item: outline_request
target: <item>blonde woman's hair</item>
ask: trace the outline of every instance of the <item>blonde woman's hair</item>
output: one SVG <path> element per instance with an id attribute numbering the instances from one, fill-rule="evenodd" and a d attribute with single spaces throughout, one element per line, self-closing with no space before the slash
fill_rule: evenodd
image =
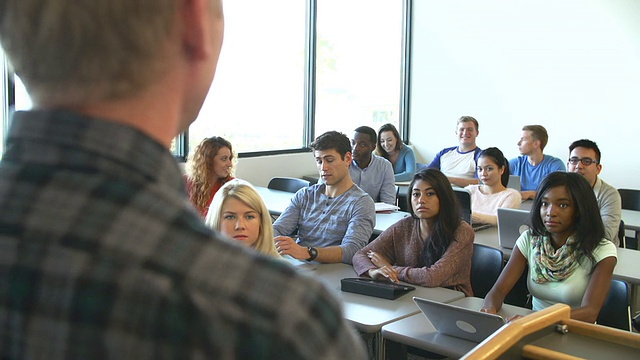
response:
<path id="1" fill-rule="evenodd" d="M 189 196 L 192 203 L 199 209 L 204 209 L 208 206 L 208 202 L 211 198 L 212 192 L 215 184 L 217 180 L 214 177 L 213 159 L 217 154 L 220 149 L 226 147 L 230 149 L 232 162 L 235 158 L 231 143 L 222 137 L 213 136 L 215 137 L 205 138 L 195 149 L 195 150 L 189 158 L 186 165 L 187 178 L 191 185 Z M 222 179 L 223 182 L 228 179 Z"/>
<path id="2" fill-rule="evenodd" d="M 222 213 L 222 208 L 227 199 L 234 198 L 242 202 L 259 214 L 260 220 L 260 230 L 258 239 L 254 245 L 254 249 L 260 253 L 276 257 L 280 257 L 275 247 L 273 229 L 269 212 L 265 204 L 257 190 L 249 183 L 243 180 L 237 179 L 233 179 L 228 182 L 215 194 L 206 217 L 205 222 L 208 226 L 216 230 L 220 231 L 220 225 Z"/>

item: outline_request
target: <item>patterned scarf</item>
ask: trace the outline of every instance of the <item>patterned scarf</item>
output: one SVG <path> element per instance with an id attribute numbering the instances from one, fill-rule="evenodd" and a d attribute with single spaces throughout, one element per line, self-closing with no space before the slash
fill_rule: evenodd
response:
<path id="1" fill-rule="evenodd" d="M 559 282 L 569 277 L 579 265 L 577 257 L 579 250 L 573 245 L 577 242 L 575 238 L 572 234 L 567 240 L 565 244 L 557 250 L 555 250 L 549 236 L 536 236 L 532 238 L 532 248 L 534 261 L 532 279 L 535 282 L 540 284 L 548 282 Z"/>

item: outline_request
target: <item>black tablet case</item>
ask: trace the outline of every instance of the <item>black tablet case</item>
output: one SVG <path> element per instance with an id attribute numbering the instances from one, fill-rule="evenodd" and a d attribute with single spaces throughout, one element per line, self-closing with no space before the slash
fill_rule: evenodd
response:
<path id="1" fill-rule="evenodd" d="M 407 285 L 393 283 L 385 281 L 377 281 L 372 279 L 362 278 L 343 278 L 341 281 L 341 291 L 350 292 L 365 295 L 393 300 L 415 289 L 415 287 Z"/>

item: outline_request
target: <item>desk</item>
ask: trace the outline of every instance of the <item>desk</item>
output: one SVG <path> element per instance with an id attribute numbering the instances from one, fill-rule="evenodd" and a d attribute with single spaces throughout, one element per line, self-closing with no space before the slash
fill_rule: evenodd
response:
<path id="1" fill-rule="evenodd" d="M 293 193 L 256 186 L 256 188 L 264 201 L 269 211 L 273 215 L 280 215 L 290 203 L 294 193 Z M 409 212 L 395 211 L 394 212 L 384 213 L 376 213 L 376 223 L 373 232 L 374 235 L 378 235 L 395 223 L 405 217 L 410 216 Z"/>
<path id="2" fill-rule="evenodd" d="M 478 343 L 438 333 L 432 325 L 421 312 L 420 313 L 389 324 L 382 327 L 381 333 L 383 338 L 414 347 L 444 355 L 450 358 L 459 358 L 475 347 Z M 450 302 L 452 304 L 471 309 L 480 309 L 482 305 L 483 299 L 475 297 L 467 297 L 462 299 Z M 525 315 L 533 312 L 528 309 L 505 304 L 498 314 L 506 318 L 510 317 L 516 314 Z"/>
<path id="3" fill-rule="evenodd" d="M 624 222 L 626 230 L 627 229 L 635 231 L 640 231 L 640 211 L 631 210 L 623 209 L 622 212 L 622 219 Z"/>
<path id="4" fill-rule="evenodd" d="M 394 300 L 390 300 L 341 291 L 340 279 L 350 277 L 358 277 L 350 264 L 336 263 L 334 264 L 320 264 L 315 271 L 309 272 L 307 274 L 320 280 L 327 286 L 342 303 L 345 318 L 350 321 L 360 332 L 375 334 L 379 357 L 384 354 L 383 342 L 380 333 L 381 328 L 387 324 L 418 313 L 420 311 L 412 300 L 413 296 L 421 297 L 441 302 L 448 302 L 464 298 L 464 293 L 444 288 L 429 288 L 416 286 L 416 290 L 410 292 Z"/>

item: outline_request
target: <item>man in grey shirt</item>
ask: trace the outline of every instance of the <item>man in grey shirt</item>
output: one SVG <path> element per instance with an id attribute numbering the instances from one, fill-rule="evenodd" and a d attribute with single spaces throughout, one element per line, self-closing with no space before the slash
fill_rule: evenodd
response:
<path id="1" fill-rule="evenodd" d="M 590 140 L 582 139 L 574 142 L 569 146 L 570 154 L 567 166 L 567 172 L 576 172 L 584 176 L 593 188 L 599 207 L 605 230 L 605 238 L 619 246 L 619 240 L 618 235 L 622 212 L 620 195 L 615 188 L 601 180 L 598 176 L 602 169 L 601 158 L 601 153 L 596 143 Z"/>
<path id="2" fill-rule="evenodd" d="M 387 159 L 373 154 L 377 143 L 377 135 L 374 129 L 367 126 L 362 126 L 355 129 L 353 139 L 351 140 L 353 159 L 350 169 L 350 175 L 355 184 L 371 196 L 375 202 L 382 202 L 393 205 L 396 205 L 396 196 L 395 179 L 393 167 Z"/>
<path id="3" fill-rule="evenodd" d="M 297 259 L 330 263 L 342 262 L 350 264 L 355 253 L 367 244 L 375 224 L 375 209 L 373 200 L 351 180 L 349 169 L 352 159 L 350 141 L 344 134 L 334 131 L 329 131 L 316 139 L 311 145 L 322 182 L 300 190 L 294 196 L 290 204 L 274 223 L 274 231 L 276 246 L 281 255 L 289 255 Z M 297 229 L 296 240 L 293 234 Z"/>

